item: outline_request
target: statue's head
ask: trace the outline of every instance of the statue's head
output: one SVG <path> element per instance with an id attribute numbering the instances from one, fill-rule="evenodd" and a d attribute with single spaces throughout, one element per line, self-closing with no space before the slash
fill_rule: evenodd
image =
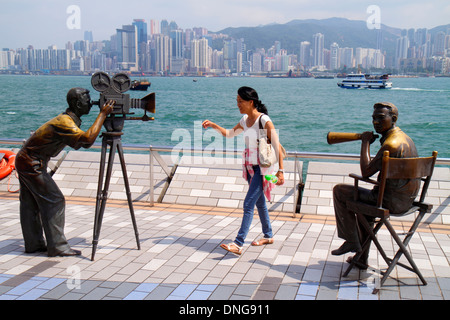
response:
<path id="1" fill-rule="evenodd" d="M 373 125 L 376 132 L 382 134 L 394 127 L 398 118 L 398 111 L 397 107 L 393 104 L 389 102 L 379 102 L 374 105 L 373 117 Z"/>
<path id="2" fill-rule="evenodd" d="M 89 90 L 82 88 L 76 87 L 78 88 L 73 88 L 68 91 L 67 96 L 67 101 L 70 110 L 80 117 L 81 116 L 89 113 L 92 106 L 91 99 L 89 94 Z"/>

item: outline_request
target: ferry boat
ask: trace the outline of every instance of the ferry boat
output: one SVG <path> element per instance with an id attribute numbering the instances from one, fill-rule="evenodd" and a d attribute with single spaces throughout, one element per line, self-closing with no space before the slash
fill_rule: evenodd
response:
<path id="1" fill-rule="evenodd" d="M 147 79 L 144 79 L 140 80 L 133 80 L 131 84 L 130 90 L 133 90 L 146 91 L 151 84 Z"/>
<path id="2" fill-rule="evenodd" d="M 377 89 L 388 89 L 392 88 L 392 83 L 389 79 L 389 75 L 387 74 L 380 75 L 358 74 L 349 74 L 346 78 L 341 81 L 343 82 L 338 82 L 337 85 L 342 88 L 356 89 L 360 88 Z"/>

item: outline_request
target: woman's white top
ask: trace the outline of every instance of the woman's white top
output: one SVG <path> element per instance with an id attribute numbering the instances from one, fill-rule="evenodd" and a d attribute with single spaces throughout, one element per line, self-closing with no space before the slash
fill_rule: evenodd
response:
<path id="1" fill-rule="evenodd" d="M 249 149 L 248 155 L 248 159 L 244 159 L 249 163 L 254 165 L 258 165 L 258 145 L 257 140 L 259 137 L 259 121 L 261 116 L 261 122 L 263 129 L 266 123 L 271 120 L 269 116 L 263 113 L 255 122 L 252 126 L 248 127 L 247 124 L 248 115 L 245 114 L 241 119 L 239 123 L 242 127 L 244 131 L 243 135 L 245 146 L 245 148 Z M 264 132 L 260 134 L 265 134 Z"/>

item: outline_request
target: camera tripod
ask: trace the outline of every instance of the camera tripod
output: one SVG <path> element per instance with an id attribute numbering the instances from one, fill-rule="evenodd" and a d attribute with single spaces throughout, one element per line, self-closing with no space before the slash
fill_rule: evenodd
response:
<path id="1" fill-rule="evenodd" d="M 102 132 L 102 143 L 100 167 L 98 183 L 97 195 L 94 225 L 93 236 L 93 244 L 91 260 L 93 262 L 98 242 L 107 199 L 115 153 L 117 150 L 119 157 L 122 170 L 128 203 L 135 234 L 138 250 L 140 250 L 140 244 L 139 237 L 132 201 L 130 189 L 126 170 L 126 166 L 124 156 L 121 139 L 122 133 L 120 129 L 114 132 Z M 108 163 L 105 180 L 104 180 L 106 156 L 108 145 L 110 148 Z M 114 122 L 114 120 L 118 120 L 118 118 L 113 118 L 111 119 L 107 118 L 106 121 Z M 106 126 L 109 125 L 105 123 Z"/>

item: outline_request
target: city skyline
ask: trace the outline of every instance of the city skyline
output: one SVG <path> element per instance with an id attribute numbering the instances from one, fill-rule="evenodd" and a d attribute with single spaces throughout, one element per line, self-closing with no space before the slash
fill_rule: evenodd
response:
<path id="1" fill-rule="evenodd" d="M 162 20 L 175 21 L 181 29 L 200 27 L 216 32 L 229 27 L 240 27 L 264 25 L 275 23 L 283 24 L 296 19 L 322 19 L 334 17 L 346 18 L 352 20 L 363 20 L 373 19 L 374 13 L 370 7 L 376 6 L 379 22 L 391 27 L 406 29 L 413 28 L 431 28 L 450 23 L 450 4 L 447 0 L 419 1 L 376 1 L 344 1 L 338 2 L 298 0 L 265 1 L 246 0 L 240 1 L 231 0 L 227 2 L 196 0 L 178 2 L 177 0 L 165 1 L 156 0 L 145 2 L 134 0 L 127 1 L 127 6 L 115 5 L 116 0 L 91 2 L 83 0 L 77 1 L 67 1 L 43 0 L 37 1 L 21 0 L 4 3 L 0 15 L 0 25 L 3 30 L 12 30 L 1 36 L 0 43 L 1 48 L 19 48 L 31 45 L 37 48 L 45 48 L 53 44 L 62 49 L 67 42 L 83 39 L 84 31 L 91 30 L 96 41 L 107 40 L 114 34 L 116 29 L 137 18 L 147 20 Z"/>
<path id="2" fill-rule="evenodd" d="M 270 44 L 270 48 L 260 47 L 248 48 L 244 38 L 240 37 L 235 38 L 220 34 L 211 34 L 204 28 L 180 29 L 176 23 L 165 20 L 158 22 L 151 20 L 150 29 L 144 19 L 134 19 L 132 25 L 123 25 L 109 41 L 93 41 L 92 32 L 85 32 L 84 39 L 67 43 L 65 49 L 59 49 L 53 45 L 46 49 L 38 49 L 31 46 L 15 50 L 7 49 L 0 50 L 0 70 L 13 73 L 84 74 L 98 70 L 135 72 L 165 75 L 243 75 L 279 72 L 296 76 L 310 76 L 309 71 L 344 71 L 348 68 L 379 69 L 392 69 L 411 72 L 428 72 L 448 74 L 450 70 L 450 27 L 445 31 L 440 31 L 433 36 L 429 34 L 426 28 L 402 30 L 396 39 L 395 53 L 388 55 L 382 50 L 382 42 L 377 41 L 381 33 L 377 30 L 367 30 L 377 34 L 376 48 L 340 46 L 337 42 L 332 42 L 329 47 L 324 47 L 326 35 L 321 33 L 310 34 L 312 42 L 302 41 L 299 48 L 292 53 L 285 49 L 277 39 Z M 362 22 L 351 22 L 355 30 L 360 30 Z M 342 23 L 343 19 L 330 19 Z M 214 39 L 222 42 L 221 48 Z"/>

